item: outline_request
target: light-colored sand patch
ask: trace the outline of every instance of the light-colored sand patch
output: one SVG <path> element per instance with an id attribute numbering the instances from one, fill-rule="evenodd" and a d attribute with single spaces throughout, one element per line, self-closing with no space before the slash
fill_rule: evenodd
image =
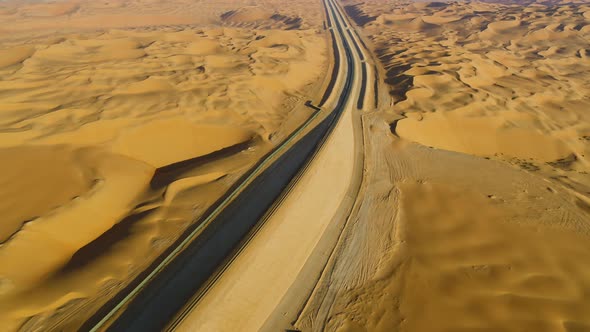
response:
<path id="1" fill-rule="evenodd" d="M 35 48 L 31 46 L 20 46 L 12 48 L 0 50 L 0 68 L 10 66 L 21 63 L 25 60 L 31 57 L 35 52 Z"/>
<path id="2" fill-rule="evenodd" d="M 62 197 L 71 194 L 67 187 L 56 185 L 54 197 L 63 199 L 52 202 L 53 198 L 46 198 L 46 203 L 61 204 L 48 211 L 40 211 L 41 215 L 26 225 L 0 249 L 0 275 L 11 282 L 14 288 L 12 292 L 21 291 L 39 281 L 66 262 L 80 248 L 98 237 L 126 215 L 133 205 L 139 194 L 144 191 L 153 173 L 153 168 L 143 163 L 119 156 L 106 154 L 99 151 L 80 151 L 76 161 L 85 166 L 82 170 L 76 170 L 79 178 L 84 172 L 92 174 L 93 186 L 91 191 L 80 192 L 80 196 Z M 68 171 L 68 161 L 63 166 Z M 57 158 L 56 163 L 63 161 Z M 55 167 L 61 167 L 58 163 Z"/>
<path id="3" fill-rule="evenodd" d="M 2 190 L 0 194 L 0 214 L 4 217 L 0 226 L 0 242 L 6 242 L 9 237 L 17 232 L 23 224 L 44 216 L 90 190 L 94 178 L 92 173 L 80 164 L 75 152 L 65 146 L 48 148 L 31 146 L 32 147 L 15 147 L 0 150 L 0 170 Z"/>
<path id="4" fill-rule="evenodd" d="M 83 63 L 98 63 L 106 61 L 129 60 L 140 58 L 145 56 L 145 52 L 140 48 L 142 44 L 136 40 L 123 38 L 121 39 L 97 39 L 69 40 L 50 45 L 44 49 L 38 51 L 35 60 L 40 60 L 45 62 L 70 63 L 74 62 Z"/>
<path id="5" fill-rule="evenodd" d="M 418 17 L 413 19 L 407 23 L 401 25 L 401 27 L 409 30 L 418 31 L 428 31 L 428 30 L 437 28 L 437 25 L 425 22 L 422 18 L 423 17 Z"/>
<path id="6" fill-rule="evenodd" d="M 251 140 L 255 136 L 251 132 L 238 128 L 215 126 L 196 125 L 182 118 L 156 121 L 129 130 L 121 135 L 113 145 L 113 151 L 147 163 L 155 167 L 162 167 L 180 161 L 200 157 L 225 148 Z"/>
<path id="7" fill-rule="evenodd" d="M 532 158 L 541 161 L 553 161 L 567 156 L 571 152 L 563 142 L 534 130 L 516 127 L 512 126 L 501 118 L 479 117 L 475 118 L 465 117 L 450 112 L 446 113 L 423 114 L 421 119 L 413 117 L 399 121 L 396 131 L 400 137 L 414 141 L 428 146 L 482 156 L 492 156 L 497 154 L 526 159 Z"/>
<path id="8" fill-rule="evenodd" d="M 223 17 L 223 20 L 234 23 L 249 22 L 268 19 L 273 15 L 273 12 L 263 8 L 259 7 L 244 7 L 232 13 L 228 13 L 227 17 Z"/>
<path id="9" fill-rule="evenodd" d="M 31 5 L 21 8 L 20 13 L 27 16 L 40 17 L 52 17 L 66 15 L 70 14 L 76 11 L 79 7 L 77 1 L 59 1 L 61 2 L 49 3 L 32 3 Z"/>
<path id="10" fill-rule="evenodd" d="M 387 24 L 387 22 L 396 21 L 402 21 L 411 20 L 417 18 L 418 16 L 417 14 L 409 13 L 404 13 L 402 14 L 384 14 L 380 15 L 377 19 L 378 23 L 383 24 Z"/>
<path id="11" fill-rule="evenodd" d="M 134 0 L 82 1 L 61 0 L 49 2 L 6 0 L 0 4 L 0 15 L 3 34 L 0 39 L 20 38 L 29 35 L 50 35 L 57 31 L 76 32 L 82 30 L 91 31 L 112 28 L 133 28 L 140 27 L 159 28 L 174 31 L 178 25 L 225 26 L 236 26 L 252 29 L 319 29 L 322 25 L 322 12 L 319 1 L 311 0 L 299 0 L 286 6 L 280 0 L 261 0 L 254 3 L 246 3 L 231 1 L 205 0 L 196 2 L 184 0 L 156 1 Z"/>
<path id="12" fill-rule="evenodd" d="M 191 42 L 186 49 L 186 54 L 197 55 L 202 55 L 217 54 L 221 52 L 220 44 L 216 41 L 211 39 L 204 39 L 196 41 Z"/>
<path id="13" fill-rule="evenodd" d="M 168 186 L 164 198 L 165 202 L 168 203 L 172 202 L 175 197 L 184 190 L 191 189 L 201 185 L 215 181 L 226 175 L 225 173 L 221 172 L 211 172 L 203 175 L 185 178 L 174 182 Z"/>
<path id="14" fill-rule="evenodd" d="M 140 50 L 141 45 L 138 41 L 127 39 L 122 39 L 120 40 L 115 40 L 111 42 L 107 42 L 100 46 L 98 53 L 99 61 L 112 61 L 121 60 L 134 59 L 141 58 L 147 54 L 141 49 Z"/>
<path id="15" fill-rule="evenodd" d="M 433 331 L 454 330 L 468 326 L 475 328 L 493 327 L 499 329 L 505 328 L 530 329 L 551 331 L 566 326 L 588 326 L 589 322 L 587 314 L 590 304 L 583 294 L 590 288 L 587 278 L 590 270 L 582 264 L 590 255 L 590 251 L 582 244 L 587 237 L 570 231 L 529 229 L 502 223 L 502 211 L 494 209 L 484 198 L 465 193 L 458 193 L 443 187 L 427 185 L 406 185 L 401 188 L 402 219 L 399 228 L 399 240 L 404 242 L 394 259 L 401 268 L 381 291 L 394 294 L 413 294 L 401 298 L 396 314 L 389 309 L 385 301 L 376 305 L 389 314 L 383 320 L 392 323 L 404 316 L 403 329 L 410 331 L 428 330 Z M 377 278 L 391 275 L 391 270 L 377 271 Z"/>
<path id="16" fill-rule="evenodd" d="M 424 22 L 438 25 L 457 21 L 462 19 L 462 17 L 458 16 L 437 16 L 434 15 L 430 16 L 423 16 L 422 19 Z"/>
<path id="17" fill-rule="evenodd" d="M 47 102 L 24 102 L 16 103 L 6 102 L 0 105 L 0 123 L 6 125 L 10 125 L 14 123 L 18 123 L 23 120 L 31 117 L 35 117 L 48 112 L 60 106 L 57 101 L 49 101 Z"/>
<path id="18" fill-rule="evenodd" d="M 491 31 L 496 33 L 500 33 L 504 31 L 508 31 L 517 27 L 521 25 L 521 21 L 519 20 L 509 20 L 507 21 L 503 21 L 493 22 L 488 24 L 487 29 L 491 30 Z"/>
<path id="19" fill-rule="evenodd" d="M 214 55 L 207 55 L 205 58 L 205 62 L 206 66 L 218 69 L 230 69 L 245 65 L 244 64 L 241 57 L 237 56 L 228 56 L 218 55 L 212 54 Z"/>
<path id="20" fill-rule="evenodd" d="M 142 81 L 132 83 L 127 86 L 114 91 L 115 93 L 124 94 L 122 95 L 131 94 L 142 94 L 163 93 L 170 92 L 168 91 L 173 90 L 173 86 L 169 82 L 164 79 L 154 77 L 150 77 Z"/>
<path id="21" fill-rule="evenodd" d="M 38 60 L 50 62 L 72 63 L 73 62 L 83 62 L 87 61 L 88 57 L 87 51 L 89 50 L 82 45 L 78 45 L 72 42 L 68 41 L 64 41 L 53 45 L 50 45 L 46 48 L 37 51 L 35 58 L 35 60 Z"/>

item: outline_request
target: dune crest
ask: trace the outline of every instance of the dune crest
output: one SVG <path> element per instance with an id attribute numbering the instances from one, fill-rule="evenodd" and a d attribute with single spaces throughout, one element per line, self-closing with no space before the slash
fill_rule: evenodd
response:
<path id="1" fill-rule="evenodd" d="M 234 127 L 211 126 L 195 125 L 185 118 L 175 118 L 151 122 L 130 130 L 119 137 L 113 145 L 113 151 L 147 163 L 157 168 L 169 165 L 173 163 L 198 157 L 251 140 L 254 136 L 253 132 Z"/>

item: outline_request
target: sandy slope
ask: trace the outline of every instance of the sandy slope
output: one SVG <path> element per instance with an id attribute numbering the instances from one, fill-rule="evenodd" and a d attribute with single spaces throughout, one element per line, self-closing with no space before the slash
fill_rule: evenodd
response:
<path id="1" fill-rule="evenodd" d="M 212 2 L 191 3 L 186 9 L 182 3 L 130 2 L 102 2 L 2 3 L 0 46 L 0 164 L 0 210 L 4 218 L 0 226 L 0 320 L 3 330 L 73 329 L 142 269 L 209 207 L 241 174 L 306 117 L 311 110 L 299 106 L 313 94 L 325 69 L 325 38 L 315 29 L 314 15 L 300 17 L 298 25 L 283 22 L 301 12 L 302 3 L 279 10 L 276 2 L 268 1 L 267 17 L 243 15 L 230 24 L 221 17 L 224 12 L 244 8 L 231 1 L 217 4 Z M 239 26 L 241 21 L 249 22 L 245 29 Z M 134 29 L 116 29 L 134 25 Z M 273 20 L 275 14 L 285 16 Z"/>
<path id="2" fill-rule="evenodd" d="M 452 331 L 468 329 L 560 331 L 565 326 L 587 326 L 589 270 L 585 262 L 590 253 L 586 244 L 590 229 L 587 212 L 580 209 L 563 188 L 549 184 L 543 179 L 499 162 L 457 153 L 428 148 L 403 141 L 388 133 L 388 125 L 378 114 L 364 117 L 366 125 L 374 128 L 366 134 L 366 162 L 365 193 L 361 199 L 359 211 L 351 220 L 335 257 L 295 326 L 304 331 Z"/>
<path id="3" fill-rule="evenodd" d="M 359 210 L 352 216 L 330 262 L 301 314 L 295 318 L 295 327 L 303 331 L 584 331 L 590 329 L 590 271 L 588 267 L 590 226 L 590 184 L 588 160 L 588 64 L 586 54 L 589 34 L 588 5 L 568 4 L 531 5 L 527 7 L 489 3 L 421 3 L 370 1 L 359 3 L 346 0 L 347 12 L 354 16 L 382 65 L 383 86 L 391 96 L 379 109 L 363 116 L 365 131 L 365 176 Z"/>

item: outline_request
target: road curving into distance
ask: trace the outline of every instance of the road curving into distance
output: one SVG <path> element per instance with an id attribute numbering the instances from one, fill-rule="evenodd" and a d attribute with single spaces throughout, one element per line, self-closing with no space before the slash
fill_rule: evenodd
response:
<path id="1" fill-rule="evenodd" d="M 305 171 L 269 215 L 258 224 L 256 231 L 249 234 L 247 241 L 243 242 L 238 253 L 209 286 L 195 296 L 171 324 L 168 328 L 180 331 L 277 331 L 294 330 L 292 323 L 311 295 L 339 239 L 353 209 L 358 208 L 355 197 L 359 194 L 363 171 L 363 142 L 361 114 L 355 107 L 363 85 L 361 62 L 365 56 L 354 52 L 352 45 L 357 41 L 345 30 L 353 28 L 340 16 L 336 16 L 340 7 L 328 1 L 329 15 L 334 16 L 332 29 L 338 37 L 336 44 L 340 51 L 341 73 L 334 86 L 341 87 L 344 79 L 349 78 L 352 82 L 340 119 L 321 149 L 307 166 Z M 372 89 L 366 89 L 368 95 L 372 94 Z M 328 98 L 326 105 L 333 105 Z"/>
<path id="2" fill-rule="evenodd" d="M 298 211 L 289 207 L 289 201 L 293 200 L 293 192 L 326 185 L 330 175 L 324 176 L 318 175 L 317 170 L 334 168 L 334 174 L 341 172 L 348 181 L 336 177 L 335 191 L 330 204 L 322 204 L 325 210 L 322 217 L 324 227 L 316 231 L 324 231 L 337 214 L 348 211 L 337 219 L 341 222 L 349 213 L 355 198 L 354 192 L 360 185 L 358 178 L 354 186 L 352 179 L 362 171 L 362 161 L 359 168 L 358 150 L 359 125 L 353 123 L 358 117 L 355 107 L 364 97 L 367 81 L 366 73 L 361 75 L 364 57 L 355 39 L 344 31 L 350 28 L 332 0 L 326 0 L 325 4 L 330 32 L 333 40 L 336 69 L 329 85 L 329 94 L 325 94 L 321 102 L 323 106 L 333 110 L 327 114 L 319 109 L 300 127 L 281 144 L 267 155 L 222 198 L 212 207 L 206 217 L 195 223 L 195 227 L 188 230 L 177 242 L 121 293 L 97 312 L 81 329 L 95 331 L 159 331 L 167 327 L 172 328 L 184 325 L 192 329 L 190 318 L 185 325 L 185 319 L 192 317 L 193 308 L 199 308 L 199 302 L 206 298 L 223 278 L 226 270 L 239 266 L 240 258 L 257 249 L 251 243 L 259 239 L 258 233 L 273 229 L 276 219 L 297 221 L 298 216 L 275 216 Z M 316 243 L 310 242 L 306 251 L 312 250 Z M 294 266 L 294 276 L 300 271 Z M 280 286 L 289 289 L 290 283 Z M 267 317 L 259 315 L 264 323 Z M 318 202 L 312 193 L 309 197 Z M 299 257 L 304 263 L 306 257 Z"/>

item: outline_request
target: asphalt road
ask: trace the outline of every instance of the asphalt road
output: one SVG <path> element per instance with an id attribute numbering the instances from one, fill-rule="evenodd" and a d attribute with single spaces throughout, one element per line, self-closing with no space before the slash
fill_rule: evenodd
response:
<path id="1" fill-rule="evenodd" d="M 346 75 L 341 89 L 335 85 L 342 78 L 332 77 L 327 92 L 322 99 L 323 104 L 331 94 L 338 94 L 336 105 L 326 118 L 304 135 L 303 134 L 322 111 L 317 110 L 313 116 L 281 144 L 266 156 L 221 199 L 210 209 L 205 218 L 196 222 L 196 227 L 190 229 L 166 252 L 123 291 L 105 305 L 83 326 L 81 330 L 136 331 L 160 331 L 225 263 L 229 261 L 233 253 L 237 252 L 241 242 L 257 224 L 261 218 L 308 163 L 332 131 L 340 117 L 351 94 L 351 87 L 355 79 L 355 68 L 366 65 L 357 61 L 352 52 L 361 52 L 352 35 L 349 42 L 344 36 L 348 25 L 330 0 L 325 1 L 326 10 L 330 10 L 335 20 L 327 20 L 334 46 L 340 41 L 344 49 L 346 71 L 340 71 L 338 47 L 334 47 L 336 61 L 334 75 Z M 365 74 L 361 77 L 363 88 L 367 83 Z M 358 100 L 364 100 L 363 94 Z M 362 58 L 362 52 L 357 57 Z"/>

